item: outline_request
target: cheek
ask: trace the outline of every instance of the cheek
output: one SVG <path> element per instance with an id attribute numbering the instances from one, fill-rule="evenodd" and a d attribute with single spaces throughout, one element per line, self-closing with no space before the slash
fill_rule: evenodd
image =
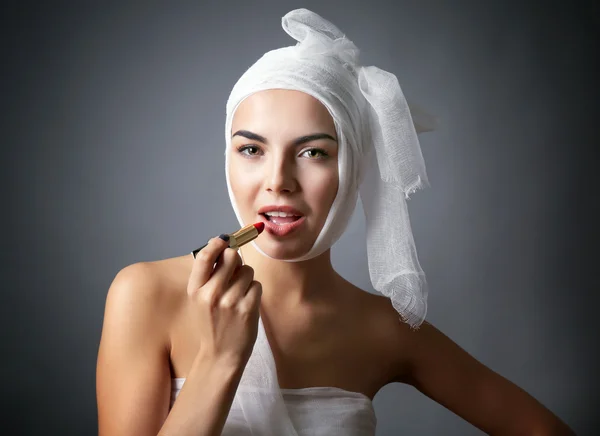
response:
<path id="1" fill-rule="evenodd" d="M 329 202 L 330 207 L 333 202 L 337 193 L 339 185 L 339 178 L 337 170 L 337 166 L 335 170 L 330 174 L 326 183 L 326 191 L 324 194 Z"/>
<path id="2" fill-rule="evenodd" d="M 305 179 L 303 184 L 308 195 L 307 201 L 315 205 L 317 204 L 327 206 L 328 209 L 333 202 L 337 193 L 339 181 L 337 166 L 333 166 L 318 169 L 318 170 L 313 169 L 305 173 Z"/>
<path id="3" fill-rule="evenodd" d="M 243 208 L 248 203 L 252 201 L 252 197 L 260 184 L 260 171 L 256 170 L 255 166 L 249 165 L 237 156 L 230 156 L 229 161 L 229 166 L 228 171 L 230 184 L 234 197 L 239 208 Z"/>
<path id="4" fill-rule="evenodd" d="M 230 157 L 229 162 L 229 168 L 227 169 L 229 177 L 230 185 L 237 203 L 243 202 L 245 195 L 245 189 L 247 185 L 244 183 L 245 177 L 241 169 L 237 163 L 235 158 Z"/>
<path id="5" fill-rule="evenodd" d="M 241 156 L 238 152 L 232 150 L 228 158 L 229 164 L 229 172 L 230 180 L 236 179 L 241 185 L 247 180 L 255 180 L 262 173 L 261 166 L 254 161 Z"/>

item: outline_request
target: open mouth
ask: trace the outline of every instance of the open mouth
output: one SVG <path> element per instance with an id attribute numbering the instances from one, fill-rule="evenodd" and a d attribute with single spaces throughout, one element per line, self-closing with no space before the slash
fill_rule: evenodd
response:
<path id="1" fill-rule="evenodd" d="M 281 212 L 269 212 L 261 214 L 268 221 L 274 224 L 279 225 L 283 225 L 290 224 L 299 220 L 301 217 L 300 215 L 288 214 Z"/>
<path id="2" fill-rule="evenodd" d="M 280 237 L 286 236 L 294 232 L 304 224 L 306 218 L 305 216 L 295 212 L 291 212 L 285 213 L 277 211 L 269 211 L 259 214 L 264 221 L 266 233 Z"/>
<path id="3" fill-rule="evenodd" d="M 265 225 L 265 232 L 279 237 L 285 236 L 294 232 L 301 228 L 306 220 L 306 216 L 298 209 L 290 205 L 269 205 L 259 208 L 258 213 Z"/>

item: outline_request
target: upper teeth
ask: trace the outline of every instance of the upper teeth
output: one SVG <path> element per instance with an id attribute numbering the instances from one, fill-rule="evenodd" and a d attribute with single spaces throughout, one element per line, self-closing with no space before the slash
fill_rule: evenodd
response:
<path id="1" fill-rule="evenodd" d="M 282 212 L 274 211 L 270 211 L 272 212 L 265 212 L 265 216 L 266 215 L 274 217 L 282 217 L 295 216 L 294 214 Z"/>

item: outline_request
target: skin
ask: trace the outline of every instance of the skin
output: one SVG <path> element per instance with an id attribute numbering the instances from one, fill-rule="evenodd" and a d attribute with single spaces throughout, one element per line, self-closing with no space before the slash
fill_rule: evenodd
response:
<path id="1" fill-rule="evenodd" d="M 260 312 L 275 359 L 280 387 L 287 389 L 321 386 L 331 386 L 363 394 L 371 400 L 385 384 L 396 382 L 408 383 L 488 434 L 561 435 L 574 434 L 565 424 L 526 392 L 480 363 L 427 321 L 416 331 L 403 324 L 387 298 L 367 293 L 343 279 L 332 267 L 328 250 L 316 258 L 303 262 L 282 262 L 307 252 L 319 234 L 337 192 L 337 145 L 334 124 L 327 110 L 314 98 L 297 91 L 271 90 L 254 94 L 241 104 L 233 118 L 232 135 L 241 130 L 261 135 L 263 143 L 238 134 L 233 137 L 230 157 L 230 181 L 239 210 L 246 223 L 255 222 L 258 208 L 265 205 L 290 204 L 305 213 L 306 222 L 298 231 L 284 237 L 262 233 L 256 241 L 260 248 L 275 259 L 262 256 L 249 244 L 241 249 L 246 264 L 254 269 L 254 279 L 262 284 Z M 200 348 L 197 308 L 187 299 L 186 289 L 194 261 L 190 254 L 179 257 L 130 265 L 119 272 L 109 291 L 98 361 L 97 384 L 99 423 L 105 434 L 156 435 L 169 413 L 171 377 L 188 377 Z M 296 145 L 298 138 L 321 132 L 333 137 Z M 328 158 L 323 158 L 312 149 L 324 150 Z M 243 146 L 255 147 L 241 152 Z"/>

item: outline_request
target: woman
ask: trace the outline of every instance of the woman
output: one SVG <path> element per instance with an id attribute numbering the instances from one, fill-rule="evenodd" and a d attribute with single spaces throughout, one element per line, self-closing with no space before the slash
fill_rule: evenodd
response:
<path id="1" fill-rule="evenodd" d="M 371 401 L 381 388 L 390 382 L 406 382 L 489 434 L 573 434 L 567 426 L 528 394 L 475 360 L 425 320 L 427 287 L 416 256 L 406 208 L 406 196 L 428 183 L 415 130 L 426 130 L 429 126 L 416 126 L 395 77 L 374 67 L 360 66 L 357 48 L 334 26 L 308 10 L 291 11 L 283 20 L 284 29 L 300 43 L 267 53 L 243 75 L 233 89 L 227 105 L 226 134 L 226 174 L 231 203 L 241 225 L 264 222 L 267 230 L 254 242 L 241 248 L 242 258 L 227 246 L 228 235 L 211 239 L 195 258 L 191 255 L 128 266 L 116 275 L 108 294 L 96 375 L 100 435 L 321 435 L 374 435 L 376 421 Z M 359 192 L 367 218 L 369 268 L 373 286 L 385 296 L 370 295 L 345 280 L 331 268 L 330 249 L 346 228 Z"/>

